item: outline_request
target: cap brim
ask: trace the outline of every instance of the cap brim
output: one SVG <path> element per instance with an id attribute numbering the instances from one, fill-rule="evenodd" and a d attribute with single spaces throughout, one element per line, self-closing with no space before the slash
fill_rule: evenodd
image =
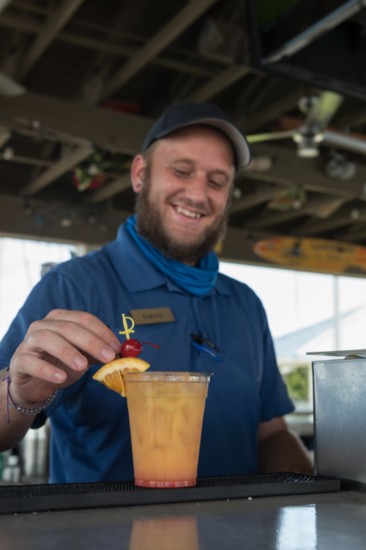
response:
<path id="1" fill-rule="evenodd" d="M 227 121 L 216 118 L 204 118 L 204 117 L 189 121 L 185 124 L 177 124 L 176 128 L 171 127 L 157 137 L 162 138 L 168 135 L 174 131 L 182 128 L 199 124 L 207 125 L 216 128 L 226 135 L 233 146 L 235 151 L 237 169 L 243 169 L 250 163 L 251 157 L 251 153 L 249 145 L 242 133 L 233 125 Z"/>

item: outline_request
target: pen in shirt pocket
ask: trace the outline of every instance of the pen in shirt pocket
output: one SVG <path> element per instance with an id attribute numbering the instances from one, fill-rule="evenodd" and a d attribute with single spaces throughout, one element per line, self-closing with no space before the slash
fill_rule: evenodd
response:
<path id="1" fill-rule="evenodd" d="M 191 336 L 191 343 L 194 348 L 207 354 L 211 357 L 217 362 L 222 362 L 222 355 L 218 347 L 206 338 L 200 335 L 192 333 Z"/>

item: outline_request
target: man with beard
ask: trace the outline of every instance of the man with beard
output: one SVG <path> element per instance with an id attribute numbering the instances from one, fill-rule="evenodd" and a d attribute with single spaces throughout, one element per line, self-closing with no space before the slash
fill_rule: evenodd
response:
<path id="1" fill-rule="evenodd" d="M 47 273 L 34 288 L 10 327 L 0 346 L 0 365 L 3 369 L 0 390 L 1 405 L 0 450 L 16 446 L 30 427 L 37 428 L 49 418 L 51 425 L 50 482 L 80 482 L 133 479 L 133 468 L 126 401 L 91 378 L 101 363 L 112 361 L 121 350 L 122 313 L 136 317 L 135 335 L 141 342 L 150 341 L 160 345 L 159 352 L 146 345 L 142 356 L 158 370 L 213 372 L 205 411 L 198 474 L 204 476 L 252 474 L 261 471 L 293 470 L 311 472 L 311 465 L 306 452 L 297 438 L 288 431 L 283 416 L 294 410 L 277 367 L 271 336 L 263 306 L 252 290 L 245 285 L 218 273 L 218 260 L 213 248 L 224 235 L 235 174 L 251 160 L 246 139 L 224 113 L 212 104 L 181 104 L 169 108 L 150 130 L 138 155 L 133 160 L 131 174 L 133 188 L 137 195 L 136 213 L 120 226 L 116 240 L 87 255 L 59 265 Z"/>

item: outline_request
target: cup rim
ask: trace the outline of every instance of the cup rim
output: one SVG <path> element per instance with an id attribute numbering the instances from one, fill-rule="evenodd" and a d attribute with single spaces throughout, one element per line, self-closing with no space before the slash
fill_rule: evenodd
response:
<path id="1" fill-rule="evenodd" d="M 163 380 L 171 382 L 209 382 L 211 377 L 213 373 L 202 372 L 184 371 L 145 371 L 143 372 L 123 373 L 123 377 L 128 380 L 133 381 L 139 382 L 150 381 L 161 381 Z"/>

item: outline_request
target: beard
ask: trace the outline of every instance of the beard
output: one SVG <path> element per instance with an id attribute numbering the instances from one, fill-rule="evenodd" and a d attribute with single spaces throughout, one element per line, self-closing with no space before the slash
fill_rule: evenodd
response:
<path id="1" fill-rule="evenodd" d="M 157 206 L 150 199 L 151 180 L 149 166 L 147 166 L 143 183 L 141 190 L 137 197 L 135 210 L 137 215 L 137 223 L 139 234 L 147 240 L 154 246 L 165 256 L 190 265 L 195 265 L 204 256 L 213 250 L 215 246 L 224 236 L 226 232 L 230 200 L 228 200 L 225 210 L 220 218 L 219 218 L 193 243 L 186 243 L 179 241 L 169 234 L 164 225 L 164 221 L 161 216 Z"/>

